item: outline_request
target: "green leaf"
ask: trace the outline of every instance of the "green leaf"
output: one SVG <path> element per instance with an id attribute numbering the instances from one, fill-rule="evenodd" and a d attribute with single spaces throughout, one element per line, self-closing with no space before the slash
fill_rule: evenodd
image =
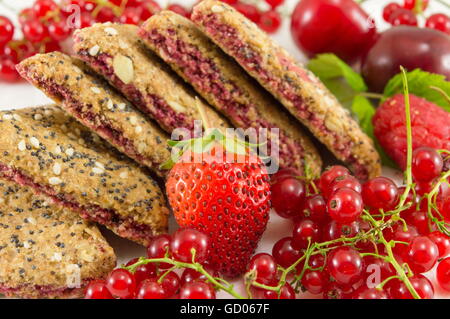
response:
<path id="1" fill-rule="evenodd" d="M 334 86 L 340 87 L 342 85 L 336 85 L 336 82 L 342 82 L 342 79 L 354 92 L 364 92 L 368 89 L 361 75 L 354 71 L 350 66 L 333 54 L 328 53 L 326 54 L 321 54 L 309 61 L 308 67 L 312 72 L 322 80 L 329 89 Z M 339 100 L 341 98 L 337 96 Z"/>
<path id="2" fill-rule="evenodd" d="M 450 93 L 450 82 L 445 80 L 445 76 L 431 73 L 417 69 L 406 74 L 409 86 L 409 93 L 424 98 L 427 100 L 440 106 L 447 111 L 450 112 L 450 102 L 447 97 Z M 385 87 L 384 94 L 386 97 L 390 97 L 396 94 L 403 93 L 403 88 L 402 75 L 398 74 L 391 79 Z"/>

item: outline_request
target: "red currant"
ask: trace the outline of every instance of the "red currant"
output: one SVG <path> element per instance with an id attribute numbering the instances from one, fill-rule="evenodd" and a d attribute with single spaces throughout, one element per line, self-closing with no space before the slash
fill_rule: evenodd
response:
<path id="1" fill-rule="evenodd" d="M 422 182 L 429 182 L 436 178 L 441 174 L 443 167 L 443 162 L 442 158 L 436 150 L 428 147 L 421 147 L 414 150 L 413 154 L 412 165 L 412 173 L 415 181 Z"/>
<path id="2" fill-rule="evenodd" d="M 104 7 L 99 10 L 97 15 L 95 18 L 96 21 L 102 23 L 108 22 L 112 22 L 116 21 L 116 16 L 111 8 L 107 7 Z"/>
<path id="3" fill-rule="evenodd" d="M 384 232 L 385 239 L 388 241 L 394 240 L 395 241 L 410 243 L 414 238 L 418 236 L 418 233 L 416 228 L 412 226 L 408 226 L 407 230 L 403 229 L 403 225 L 397 224 L 391 228 L 385 229 Z M 395 254 L 403 259 L 407 258 L 407 253 L 408 245 L 403 244 L 398 242 L 392 249 Z"/>
<path id="4" fill-rule="evenodd" d="M 394 26 L 402 25 L 417 26 L 418 23 L 417 18 L 414 13 L 406 9 L 401 8 L 391 14 L 390 23 Z"/>
<path id="5" fill-rule="evenodd" d="M 198 281 L 196 282 L 187 283 L 182 286 L 180 290 L 180 299 L 216 299 L 216 296 L 215 291 L 211 286 L 210 284 L 204 282 Z"/>
<path id="6" fill-rule="evenodd" d="M 295 292 L 291 285 L 287 283 L 282 287 L 281 288 L 279 296 L 276 291 L 270 290 L 263 290 L 262 294 L 261 299 L 295 299 Z"/>
<path id="7" fill-rule="evenodd" d="M 358 222 L 354 222 L 349 224 L 340 224 L 335 221 L 331 221 L 331 222 L 327 224 L 324 228 L 322 232 L 322 240 L 329 241 L 344 237 L 348 238 L 355 237 L 358 233 L 360 229 Z"/>
<path id="8" fill-rule="evenodd" d="M 281 17 L 279 13 L 275 11 L 270 11 L 263 13 L 260 18 L 260 20 L 258 24 L 261 29 L 268 33 L 274 33 L 278 31 L 281 25 L 282 21 Z"/>
<path id="9" fill-rule="evenodd" d="M 95 21 L 93 17 L 90 13 L 86 12 L 82 12 L 79 20 L 77 23 L 79 22 L 79 28 L 81 29 L 89 27 L 93 25 Z"/>
<path id="10" fill-rule="evenodd" d="M 327 205 L 328 212 L 333 220 L 339 223 L 351 223 L 357 220 L 360 216 L 363 210 L 363 201 L 361 195 L 352 189 L 348 188 L 341 188 L 336 191 L 329 199 Z"/>
<path id="11" fill-rule="evenodd" d="M 65 21 L 60 21 L 58 22 L 53 22 L 49 24 L 48 29 L 49 34 L 52 39 L 56 41 L 62 41 L 66 39 L 70 34 L 70 30 L 67 25 Z"/>
<path id="12" fill-rule="evenodd" d="M 233 5 L 238 3 L 240 1 L 238 0 L 219 0 L 230 5 Z"/>
<path id="13" fill-rule="evenodd" d="M 20 12 L 18 16 L 19 22 L 21 25 L 25 23 L 27 21 L 35 18 L 33 9 L 31 8 L 26 8 L 21 11 Z"/>
<path id="14" fill-rule="evenodd" d="M 272 185 L 271 189 L 272 201 L 272 205 L 277 214 L 285 218 L 290 218 L 294 217 L 299 214 L 304 203 L 305 197 L 305 186 L 303 182 L 293 177 L 287 177 L 283 179 L 279 179 L 276 183 Z"/>
<path id="15" fill-rule="evenodd" d="M 133 298 L 135 293 L 136 287 L 136 282 L 134 276 L 127 270 L 118 268 L 112 271 L 108 276 L 106 280 L 106 284 L 108 289 L 114 297 L 118 297 L 124 299 L 129 299 Z"/>
<path id="16" fill-rule="evenodd" d="M 381 290 L 380 290 L 373 288 L 368 288 L 367 286 L 363 286 L 354 291 L 352 295 L 352 299 L 388 299 L 387 293 Z"/>
<path id="17" fill-rule="evenodd" d="M 449 34 L 450 34 L 450 19 L 447 15 L 440 13 L 436 14 L 434 14 L 429 17 L 426 21 L 426 27 L 429 28 L 444 32 L 444 33 Z"/>
<path id="18" fill-rule="evenodd" d="M 395 3 L 391 3 L 387 5 L 386 5 L 383 10 L 383 18 L 386 22 L 390 22 L 391 21 L 391 17 L 394 12 L 401 8 L 401 7 L 399 4 Z"/>
<path id="19" fill-rule="evenodd" d="M 14 26 L 10 20 L 6 17 L 4 16 L 0 16 L 0 46 L 4 45 L 12 39 L 14 34 Z"/>
<path id="20" fill-rule="evenodd" d="M 157 278 L 158 281 L 160 281 L 162 276 L 164 276 L 161 283 L 163 289 L 166 295 L 166 299 L 171 297 L 177 293 L 180 287 L 180 278 L 174 271 L 170 271 L 166 274 L 167 273 L 161 273 Z"/>
<path id="21" fill-rule="evenodd" d="M 276 262 L 283 268 L 287 268 L 293 264 L 301 257 L 301 252 L 293 248 L 292 237 L 285 237 L 276 242 L 272 250 L 272 254 Z"/>
<path id="22" fill-rule="evenodd" d="M 340 247 L 336 248 L 329 253 L 327 260 L 327 269 L 330 275 L 335 279 L 338 284 L 343 285 L 351 285 L 357 282 L 362 278 L 363 266 L 363 261 L 359 253 L 355 250 L 349 247 Z"/>
<path id="23" fill-rule="evenodd" d="M 256 6 L 249 4 L 239 2 L 234 5 L 235 9 L 252 21 L 255 23 L 259 23 L 261 16 L 261 14 Z"/>
<path id="24" fill-rule="evenodd" d="M 333 281 L 328 283 L 324 289 L 323 294 L 323 298 L 326 299 L 351 299 L 353 294 L 353 289 L 351 288 L 344 288 L 340 286 L 335 282 L 334 283 Z"/>
<path id="25" fill-rule="evenodd" d="M 283 168 L 276 173 L 271 176 L 271 180 L 272 184 L 279 181 L 279 180 L 284 178 L 287 177 L 301 177 L 302 175 L 302 173 L 298 170 L 294 168 Z"/>
<path id="26" fill-rule="evenodd" d="M 106 286 L 106 282 L 103 280 L 93 280 L 95 281 L 91 281 L 87 287 L 85 294 L 85 299 L 113 299 L 113 297 L 109 291 Z"/>
<path id="27" fill-rule="evenodd" d="M 325 197 L 327 197 L 327 194 L 331 195 L 329 189 L 331 185 L 336 178 L 340 176 L 346 176 L 350 175 L 350 173 L 348 169 L 342 166 L 336 165 L 338 166 L 332 166 L 327 168 L 325 172 L 322 175 L 319 181 L 319 188 Z"/>
<path id="28" fill-rule="evenodd" d="M 133 8 L 129 8 L 125 9 L 119 19 L 120 23 L 125 24 L 130 24 L 135 25 L 139 24 L 141 15 L 141 11 L 137 8 L 131 7 Z"/>
<path id="29" fill-rule="evenodd" d="M 42 17 L 46 17 L 46 16 L 49 12 L 53 12 L 57 10 L 58 8 L 57 4 L 52 0 L 38 0 L 33 4 L 32 9 L 33 10 L 35 15 L 40 18 Z"/>
<path id="30" fill-rule="evenodd" d="M 439 285 L 444 289 L 448 291 L 450 291 L 450 258 L 446 258 L 439 263 L 436 272 L 436 278 Z"/>
<path id="31" fill-rule="evenodd" d="M 150 244 L 147 248 L 147 254 L 148 258 L 152 259 L 156 259 L 165 258 L 166 254 L 167 253 L 168 253 L 170 258 L 170 244 L 172 239 L 170 235 L 166 234 L 163 234 L 156 237 L 152 240 Z M 167 269 L 172 267 L 172 265 L 168 263 L 160 263 L 158 267 L 161 269 Z"/>
<path id="32" fill-rule="evenodd" d="M 10 82 L 14 82 L 19 81 L 20 77 L 16 70 L 15 66 L 15 62 L 11 59 L 7 58 L 0 58 L 0 79 L 1 81 Z"/>
<path id="33" fill-rule="evenodd" d="M 265 253 L 261 253 L 252 257 L 249 264 L 248 272 L 253 271 L 255 272 L 255 280 L 259 283 L 264 284 L 268 284 L 272 282 L 276 278 L 277 274 L 277 264 L 275 260 L 271 255 Z"/>
<path id="34" fill-rule="evenodd" d="M 180 284 L 183 285 L 187 283 L 189 283 L 197 281 L 202 281 L 206 282 L 207 281 L 207 277 L 201 273 L 195 270 L 190 268 L 186 268 L 183 272 L 180 280 Z M 211 275 L 213 276 L 213 277 L 218 275 L 216 271 L 212 269 L 209 265 L 204 265 L 205 270 Z"/>
<path id="35" fill-rule="evenodd" d="M 414 10 L 414 12 L 419 13 L 425 11 L 429 4 L 429 0 L 418 0 L 422 2 L 421 3 L 417 3 L 417 0 L 404 0 L 404 4 L 403 7 L 408 10 Z M 422 6 L 418 8 L 417 7 L 418 5 Z"/>
<path id="36" fill-rule="evenodd" d="M 47 34 L 47 30 L 45 26 L 40 22 L 37 20 L 30 20 L 25 22 L 22 26 L 22 30 L 25 38 L 30 41 L 35 43 L 38 42 L 42 42 L 46 36 Z"/>
<path id="37" fill-rule="evenodd" d="M 360 193 L 362 192 L 362 187 L 360 183 L 355 177 L 348 175 L 344 176 L 340 176 L 335 179 L 331 184 L 329 188 L 329 195 L 331 195 L 336 191 L 339 189 L 344 188 L 348 188 L 352 189 L 357 192 Z"/>
<path id="38" fill-rule="evenodd" d="M 412 285 L 418 294 L 422 299 L 432 299 L 434 296 L 434 289 L 432 283 L 424 276 L 420 274 L 409 278 Z M 393 279 L 391 284 L 389 282 L 388 291 L 388 295 L 393 299 L 413 299 L 413 297 L 403 282 L 397 279 Z"/>
<path id="39" fill-rule="evenodd" d="M 167 295 L 162 286 L 157 280 L 156 278 L 150 278 L 152 279 L 147 279 L 141 282 L 138 287 L 136 297 L 136 299 L 164 299 L 168 298 Z"/>
<path id="40" fill-rule="evenodd" d="M 405 217 L 406 222 L 410 225 L 414 226 L 417 230 L 419 234 L 423 235 L 427 235 L 431 232 L 430 230 L 430 226 L 435 229 L 435 225 L 430 225 L 429 223 L 428 214 L 425 212 L 419 211 L 418 211 L 411 213 Z"/>
<path id="41" fill-rule="evenodd" d="M 406 261 L 407 261 L 411 269 L 415 273 L 423 273 L 427 272 L 433 268 L 437 261 L 439 256 L 439 251 L 437 246 L 430 238 L 423 236 L 418 236 L 412 240 L 408 248 Z"/>
<path id="42" fill-rule="evenodd" d="M 368 255 L 363 257 L 364 266 L 363 277 L 365 283 L 368 280 L 373 280 L 372 284 L 379 284 L 384 280 L 396 274 L 396 272 L 392 264 L 380 258 L 370 255 Z M 379 279 L 377 277 L 379 273 Z M 375 275 L 375 277 L 371 276 Z"/>
<path id="43" fill-rule="evenodd" d="M 195 250 L 195 262 L 201 263 L 205 262 L 207 257 L 208 251 L 208 247 L 209 243 L 208 236 L 201 232 L 193 229 L 178 229 L 174 234 L 171 242 L 170 249 L 174 258 L 180 261 L 189 263 L 193 261 L 193 257 L 192 250 Z"/>
<path id="44" fill-rule="evenodd" d="M 313 195 L 315 196 L 310 196 L 306 198 L 303 211 L 305 217 L 308 218 L 317 223 L 320 224 L 324 223 L 327 219 L 327 210 L 326 203 L 324 199 L 321 195 Z"/>
<path id="45" fill-rule="evenodd" d="M 137 267 L 134 273 L 134 276 L 136 281 L 136 285 L 138 285 L 143 281 L 146 279 L 152 278 L 156 278 L 157 270 L 155 264 L 151 263 L 141 265 Z M 139 260 L 138 258 L 134 258 L 127 263 L 126 266 L 130 266 L 134 264 Z"/>
<path id="46" fill-rule="evenodd" d="M 435 231 L 431 233 L 427 236 L 437 245 L 439 252 L 439 258 L 443 258 L 449 255 L 450 253 L 450 237 L 444 234 L 439 231 Z"/>
<path id="47" fill-rule="evenodd" d="M 314 294 L 319 294 L 323 292 L 329 280 L 329 279 L 327 275 L 324 271 L 315 271 L 307 270 L 304 274 L 301 281 L 302 285 L 309 293 Z"/>
<path id="48" fill-rule="evenodd" d="M 278 7 L 284 3 L 284 0 L 265 0 L 267 4 L 268 3 L 272 8 L 276 8 Z"/>
<path id="49" fill-rule="evenodd" d="M 307 248 L 309 244 L 312 244 L 320 241 L 321 237 L 321 231 L 318 225 L 311 220 L 305 219 L 299 222 L 294 225 L 293 234 L 292 244 L 293 248 L 298 250 Z"/>
<path id="50" fill-rule="evenodd" d="M 377 177 L 363 184 L 362 190 L 362 194 L 365 205 L 371 208 L 376 209 L 382 209 L 386 211 L 394 208 L 398 201 L 399 194 L 398 189 L 394 182 L 390 179 L 385 177 Z"/>
<path id="51" fill-rule="evenodd" d="M 184 7 L 178 4 L 172 4 L 168 6 L 167 9 L 176 13 L 182 16 L 189 18 L 190 16 L 190 11 L 188 10 Z"/>

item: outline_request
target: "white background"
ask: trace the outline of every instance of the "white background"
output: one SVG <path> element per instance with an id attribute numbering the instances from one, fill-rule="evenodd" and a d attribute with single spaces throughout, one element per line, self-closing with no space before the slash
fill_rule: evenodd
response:
<path id="1" fill-rule="evenodd" d="M 41 105 L 52 102 L 45 95 L 38 90 L 24 82 L 13 84 L 5 84 L 0 82 L 0 110 Z M 280 218 L 273 213 L 269 222 L 268 228 L 264 234 L 258 249 L 259 252 L 271 252 L 272 247 L 277 240 L 287 236 L 291 236 L 292 226 L 291 222 Z M 119 238 L 105 229 L 104 233 L 110 243 L 114 247 L 119 260 L 119 264 L 123 263 L 134 257 L 137 257 L 145 254 L 144 249 L 126 240 Z M 305 57 L 294 44 L 291 38 L 289 28 L 289 19 L 284 17 L 284 22 L 282 27 L 278 33 L 274 35 L 278 42 L 300 60 L 304 61 Z M 0 2 L 0 15 L 5 15 L 9 17 L 14 21 L 17 21 L 17 14 L 21 8 L 30 6 L 33 2 L 32 0 L 4 0 Z M 390 2 L 402 2 L 400 1 L 372 0 L 367 0 L 362 6 L 370 13 L 377 23 L 378 29 L 383 30 L 389 26 L 382 20 L 382 10 L 383 6 Z M 431 14 L 437 12 L 445 12 L 446 8 L 434 0 L 432 0 L 426 14 Z M 291 12 L 299 0 L 285 0 L 285 4 L 281 11 Z M 396 180 L 401 180 L 401 173 L 385 170 L 385 174 L 396 178 Z M 450 298 L 450 294 L 441 291 L 437 289 L 436 297 Z M 187 4 L 195 2 L 191 0 L 174 0 L 173 3 Z M 243 287 L 237 283 L 237 289 L 244 295 Z M 220 292 L 218 297 L 227 298 L 228 294 Z M 258 4 L 264 7 L 264 0 L 257 0 Z M 176 227 L 174 221 L 171 221 L 171 231 Z M 163 0 L 157 1 L 163 5 L 169 1 Z M 434 273 L 429 274 L 430 279 L 434 280 Z M 313 297 L 315 296 L 305 295 L 301 297 Z M 450 15 L 449 11 L 446 15 Z"/>

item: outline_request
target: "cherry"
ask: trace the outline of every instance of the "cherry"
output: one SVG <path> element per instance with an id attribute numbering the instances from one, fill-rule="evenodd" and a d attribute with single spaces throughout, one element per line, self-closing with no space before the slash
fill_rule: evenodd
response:
<path id="1" fill-rule="evenodd" d="M 46 36 L 47 32 L 46 28 L 42 23 L 37 20 L 30 20 L 25 22 L 22 26 L 22 30 L 25 38 L 30 41 L 35 43 L 38 42 L 42 42 Z"/>
<path id="2" fill-rule="evenodd" d="M 188 10 L 184 7 L 178 4 L 172 4 L 168 6 L 167 9 L 176 13 L 182 16 L 189 18 L 190 16 L 190 11 Z"/>
<path id="3" fill-rule="evenodd" d="M 52 39 L 56 41 L 62 41 L 66 39 L 70 34 L 70 30 L 68 27 L 66 22 L 61 20 L 62 21 L 57 22 L 53 22 L 49 24 L 48 29 L 49 34 Z"/>
<path id="4" fill-rule="evenodd" d="M 373 288 L 368 288 L 367 286 L 363 286 L 354 291 L 352 295 L 352 299 L 388 299 L 387 293 L 381 290 L 380 290 Z"/>
<path id="5" fill-rule="evenodd" d="M 143 281 L 146 279 L 152 278 L 156 278 L 157 270 L 155 264 L 151 263 L 141 265 L 137 267 L 134 273 L 134 276 L 136 281 L 136 285 L 138 285 Z M 127 263 L 126 266 L 130 266 L 134 264 L 139 260 L 138 258 L 134 258 Z"/>
<path id="6" fill-rule="evenodd" d="M 167 298 L 171 297 L 177 293 L 180 287 L 180 277 L 174 271 L 170 271 L 166 274 L 165 272 L 160 274 L 157 278 L 158 282 L 162 276 L 164 276 L 162 280 L 161 285 L 167 297 Z"/>
<path id="7" fill-rule="evenodd" d="M 281 25 L 282 21 L 282 19 L 279 13 L 275 11 L 269 11 L 262 14 L 258 25 L 261 29 L 268 33 L 274 33 L 278 31 Z"/>
<path id="8" fill-rule="evenodd" d="M 130 24 L 135 25 L 139 24 L 141 15 L 141 11 L 137 8 L 132 8 L 134 7 L 125 9 L 119 19 L 120 23 L 125 24 Z"/>
<path id="9" fill-rule="evenodd" d="M 328 282 L 328 275 L 323 271 L 315 271 L 307 270 L 304 274 L 301 281 L 302 285 L 306 290 L 312 294 L 319 294 L 323 292 Z"/>
<path id="10" fill-rule="evenodd" d="M 386 22 L 390 22 L 391 21 L 391 17 L 394 12 L 401 8 L 401 7 L 399 4 L 395 3 L 391 3 L 387 5 L 386 5 L 383 10 L 383 18 Z"/>
<path id="11" fill-rule="evenodd" d="M 349 170 L 346 168 L 342 166 L 336 165 L 338 166 L 332 166 L 327 168 L 320 178 L 319 183 L 319 188 L 326 198 L 328 196 L 325 194 L 330 194 L 330 193 L 329 189 L 334 180 L 338 177 L 343 176 L 349 176 L 350 174 Z"/>
<path id="12" fill-rule="evenodd" d="M 255 281 L 262 284 L 268 284 L 272 282 L 276 278 L 277 274 L 277 264 L 275 260 L 271 255 L 264 253 L 260 253 L 252 257 L 249 264 L 247 272 L 254 271 L 255 273 Z"/>
<path id="13" fill-rule="evenodd" d="M 206 261 L 208 250 L 209 241 L 208 236 L 201 232 L 193 229 L 185 228 L 187 229 L 178 229 L 173 235 L 172 240 L 170 245 L 170 249 L 174 258 L 180 261 L 189 263 L 193 261 L 193 257 L 192 250 L 195 250 L 195 262 L 202 263 Z"/>
<path id="14" fill-rule="evenodd" d="M 438 258 L 443 258 L 449 255 L 450 253 L 450 237 L 444 234 L 439 231 L 434 231 L 427 236 L 437 245 L 439 253 Z"/>
<path id="15" fill-rule="evenodd" d="M 291 285 L 289 283 L 285 283 L 285 284 L 282 288 L 281 286 L 280 295 L 278 295 L 276 291 L 268 290 L 263 290 L 262 293 L 261 299 L 295 299 L 295 292 Z"/>
<path id="16" fill-rule="evenodd" d="M 147 249 L 147 254 L 148 258 L 153 259 L 165 258 L 166 252 L 169 252 L 169 257 L 170 255 L 170 244 L 172 239 L 170 235 L 166 234 L 163 234 L 158 236 L 154 238 L 150 244 Z M 172 265 L 168 263 L 159 263 L 158 267 L 161 269 L 168 269 L 172 267 Z"/>
<path id="17" fill-rule="evenodd" d="M 304 206 L 303 212 L 306 218 L 308 218 L 315 222 L 319 224 L 321 224 L 327 220 L 327 208 L 325 200 L 321 195 L 314 195 L 306 198 Z"/>
<path id="18" fill-rule="evenodd" d="M 439 285 L 444 289 L 448 291 L 450 291 L 450 258 L 446 258 L 439 263 L 437 267 L 436 274 L 436 278 Z"/>
<path id="19" fill-rule="evenodd" d="M 335 221 L 331 221 L 331 222 L 327 224 L 324 228 L 322 232 L 322 237 L 323 241 L 329 241 L 344 237 L 348 238 L 355 237 L 358 233 L 360 229 L 358 222 L 354 222 L 349 224 L 340 224 Z"/>
<path id="20" fill-rule="evenodd" d="M 432 299 L 434 296 L 434 289 L 432 283 L 424 276 L 420 274 L 409 278 L 412 285 L 418 294 L 422 299 Z M 413 299 L 413 297 L 403 282 L 397 279 L 393 279 L 391 284 L 391 281 L 388 286 L 388 294 L 391 299 Z"/>
<path id="21" fill-rule="evenodd" d="M 293 234 L 292 244 L 293 248 L 298 250 L 302 249 L 306 249 L 308 247 L 309 243 L 312 244 L 320 241 L 321 237 L 321 231 L 318 225 L 311 220 L 305 219 L 299 222 L 294 225 Z"/>
<path id="22" fill-rule="evenodd" d="M 284 3 L 284 0 L 265 0 L 266 2 L 267 3 L 274 9 L 278 7 Z"/>
<path id="23" fill-rule="evenodd" d="M 421 2 L 421 7 L 417 8 L 416 8 L 419 4 L 418 5 L 417 0 L 404 0 L 404 4 L 403 7 L 408 10 L 414 10 L 415 13 L 420 13 L 424 11 L 425 11 L 429 4 L 429 0 L 420 0 Z"/>
<path id="24" fill-rule="evenodd" d="M 36 1 L 35 1 L 32 7 L 32 9 L 35 15 L 40 18 L 41 17 L 46 17 L 46 16 L 49 12 L 53 12 L 57 10 L 58 8 L 57 4 L 52 0 L 38 0 Z"/>
<path id="25" fill-rule="evenodd" d="M 19 81 L 20 77 L 16 70 L 15 66 L 15 62 L 11 59 L 7 58 L 0 58 L 0 80 L 8 82 L 14 82 Z"/>
<path id="26" fill-rule="evenodd" d="M 429 28 L 444 32 L 444 33 L 449 34 L 450 34 L 450 19 L 447 15 L 440 13 L 436 14 L 434 14 L 429 17 L 426 21 L 426 27 Z"/>
<path id="27" fill-rule="evenodd" d="M 3 45 L 8 42 L 13 38 L 14 32 L 14 26 L 12 23 L 8 18 L 4 16 L 0 16 L 0 46 Z"/>
<path id="28" fill-rule="evenodd" d="M 363 201 L 361 195 L 352 189 L 348 188 L 341 188 L 334 192 L 329 199 L 327 205 L 328 212 L 333 220 L 339 223 L 351 223 L 357 220 L 361 214 L 363 210 Z"/>
<path id="29" fill-rule="evenodd" d="M 394 208 L 398 201 L 399 195 L 398 189 L 394 182 L 390 179 L 385 177 L 376 177 L 363 184 L 362 191 L 362 195 L 365 205 L 371 208 L 378 209 L 382 209 L 386 211 Z"/>
<path id="30" fill-rule="evenodd" d="M 417 18 L 414 13 L 406 9 L 399 9 L 392 13 L 392 14 L 389 22 L 394 26 L 404 25 L 413 26 L 417 26 L 418 22 Z"/>
<path id="31" fill-rule="evenodd" d="M 113 299 L 113 297 L 109 291 L 106 286 L 106 282 L 103 280 L 93 280 L 95 281 L 91 281 L 87 287 L 85 294 L 85 299 Z"/>
<path id="32" fill-rule="evenodd" d="M 359 281 L 362 277 L 363 265 L 363 261 L 361 257 L 357 251 L 349 247 L 340 247 L 336 248 L 329 253 L 327 260 L 327 269 L 330 275 L 335 279 L 338 284 L 343 285 L 351 285 Z"/>
<path id="33" fill-rule="evenodd" d="M 365 54 L 375 41 L 377 36 L 377 30 L 368 14 L 363 10 L 361 6 L 354 1 L 350 0 L 304 0 L 299 1 L 292 16 L 291 27 L 291 32 L 295 42 L 299 47 L 309 58 L 321 53 L 333 53 L 350 64 L 357 62 L 359 58 Z"/>
<path id="34" fill-rule="evenodd" d="M 415 180 L 419 182 L 429 182 L 436 178 L 441 174 L 443 167 L 443 162 L 442 158 L 436 150 L 432 148 L 428 147 L 420 147 L 415 149 L 413 153 L 412 166 L 412 173 Z"/>
<path id="35" fill-rule="evenodd" d="M 418 236 L 412 240 L 408 248 L 406 261 L 407 261 L 411 269 L 415 273 L 424 273 L 432 269 L 436 263 L 438 259 L 439 255 L 439 251 L 437 246 L 430 238 L 423 236 Z"/>
<path id="36" fill-rule="evenodd" d="M 293 177 L 286 177 L 279 180 L 273 184 L 271 188 L 272 200 L 272 205 L 277 214 L 284 218 L 290 218 L 294 217 L 300 213 L 300 209 L 303 205 L 305 198 L 305 186 L 303 182 Z"/>
<path id="37" fill-rule="evenodd" d="M 301 257 L 301 252 L 293 248 L 292 237 L 285 237 L 276 242 L 272 249 L 272 254 L 277 264 L 284 268 L 287 268 L 293 264 Z"/>
<path id="38" fill-rule="evenodd" d="M 127 270 L 118 268 L 112 271 L 108 276 L 106 280 L 106 284 L 107 288 L 113 296 L 118 297 L 124 299 L 129 299 L 133 298 L 135 293 L 136 287 L 136 281 L 133 275 Z"/>
<path id="39" fill-rule="evenodd" d="M 259 23 L 261 16 L 261 14 L 256 6 L 250 4 L 238 2 L 234 6 L 234 8 L 249 19 L 255 23 Z"/>
<path id="40" fill-rule="evenodd" d="M 346 176 L 340 176 L 335 179 L 331 184 L 329 188 L 329 195 L 331 195 L 339 189 L 344 188 L 348 188 L 352 189 L 357 192 L 360 193 L 362 192 L 362 187 L 360 183 L 355 177 L 348 175 Z"/>
<path id="41" fill-rule="evenodd" d="M 168 298 L 168 297 L 161 284 L 157 282 L 157 278 L 150 278 L 152 279 L 147 279 L 141 282 L 138 287 L 136 297 L 136 299 L 164 299 Z"/>
<path id="42" fill-rule="evenodd" d="M 210 284 L 204 282 L 198 281 L 196 282 L 187 283 L 182 286 L 180 290 L 180 299 L 216 299 L 216 296 L 215 291 L 211 286 Z"/>

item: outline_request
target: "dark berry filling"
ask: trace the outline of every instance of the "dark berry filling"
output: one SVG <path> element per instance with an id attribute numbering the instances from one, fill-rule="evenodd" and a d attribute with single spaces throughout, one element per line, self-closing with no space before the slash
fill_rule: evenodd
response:
<path id="1" fill-rule="evenodd" d="M 19 286 L 15 287 L 8 287 L 4 285 L 0 285 L 0 293 L 9 296 L 18 296 L 31 299 L 32 295 L 26 295 L 25 291 L 29 290 L 38 291 L 38 296 L 42 298 L 47 297 L 61 297 L 59 298 L 68 297 L 77 297 L 83 294 L 84 289 L 89 283 L 93 279 L 83 279 L 81 283 L 81 287 L 76 287 L 72 288 L 66 287 L 58 287 L 51 285 L 43 285 L 23 284 Z"/>

